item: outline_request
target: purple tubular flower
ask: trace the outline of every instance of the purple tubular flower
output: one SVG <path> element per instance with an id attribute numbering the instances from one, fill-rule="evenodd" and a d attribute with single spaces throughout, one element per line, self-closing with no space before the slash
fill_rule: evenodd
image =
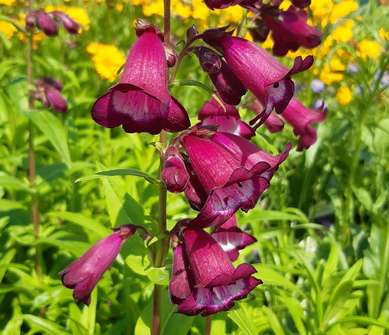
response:
<path id="1" fill-rule="evenodd" d="M 165 154 L 164 166 L 162 170 L 161 177 L 165 184 L 167 188 L 170 192 L 183 192 L 185 189 L 189 181 L 189 175 L 186 169 L 184 161 L 178 149 L 174 146 L 170 146 L 167 150 Z"/>
<path id="2" fill-rule="evenodd" d="M 211 235 L 219 244 L 222 248 L 228 255 L 231 261 L 235 261 L 239 255 L 239 250 L 243 249 L 256 241 L 255 237 L 251 236 L 240 229 L 237 226 L 236 216 L 234 215 L 228 220 L 220 226 L 215 229 Z"/>
<path id="3" fill-rule="evenodd" d="M 172 279 L 169 286 L 169 290 L 172 302 L 178 305 L 178 312 L 188 315 L 193 315 L 200 314 L 204 316 L 216 313 L 222 311 L 228 310 L 234 305 L 234 301 L 245 297 L 257 286 L 263 282 L 252 276 L 256 271 L 251 265 L 244 263 L 235 268 L 232 264 L 228 256 L 223 250 L 216 240 L 212 236 L 201 229 L 196 227 L 186 227 L 182 233 L 182 243 L 175 247 L 172 274 Z"/>
<path id="4" fill-rule="evenodd" d="M 186 129 L 191 124 L 184 108 L 174 97 L 170 96 L 167 84 L 168 80 L 167 63 L 164 47 L 156 28 L 150 26 L 138 32 L 139 37 L 131 49 L 124 67 L 124 71 L 118 84 L 114 86 L 104 95 L 97 99 L 92 109 L 92 117 L 99 124 L 110 129 L 122 125 L 125 132 L 146 132 L 157 135 L 162 129 L 169 131 L 180 131 Z"/>
<path id="5" fill-rule="evenodd" d="M 307 24 L 308 15 L 304 10 L 300 10 L 293 6 L 291 6 L 285 11 L 280 11 L 278 18 L 271 15 L 264 15 L 264 20 L 266 24 L 270 29 L 274 40 L 273 53 L 278 56 L 285 56 L 289 50 L 295 51 L 300 47 L 311 49 L 319 45 L 321 41 L 321 32 Z"/>
<path id="6" fill-rule="evenodd" d="M 191 222 L 202 227 L 206 227 L 223 224 L 239 209 L 247 211 L 255 206 L 260 196 L 267 188 L 274 173 L 282 162 L 287 158 L 291 146 L 287 146 L 286 150 L 278 156 L 273 156 L 263 151 L 242 137 L 227 133 L 216 132 L 204 136 L 200 134 L 192 133 L 183 136 L 181 142 L 187 156 L 186 164 L 190 177 L 185 193 L 192 207 L 200 211 L 199 215 Z"/>
<path id="7" fill-rule="evenodd" d="M 242 96 L 246 94 L 247 90 L 240 81 L 233 73 L 229 66 L 227 64 L 219 55 L 209 48 L 203 47 L 196 47 L 195 52 L 199 59 L 200 64 L 205 72 L 207 72 L 221 98 L 228 104 L 235 105 L 239 104 Z"/>
<path id="8" fill-rule="evenodd" d="M 61 22 L 68 33 L 73 34 L 78 34 L 81 27 L 80 24 L 75 21 L 62 11 L 54 11 L 50 13 L 57 19 L 57 20 Z"/>
<path id="9" fill-rule="evenodd" d="M 204 1 L 208 8 L 212 9 L 221 9 L 236 5 L 240 3 L 245 0 L 205 0 Z"/>
<path id="10" fill-rule="evenodd" d="M 62 279 L 63 285 L 74 290 L 73 293 L 74 300 L 81 301 L 86 304 L 90 304 L 90 296 L 92 291 L 105 272 L 111 265 L 114 261 L 119 253 L 122 245 L 125 241 L 135 233 L 136 228 L 132 225 L 123 225 L 107 237 L 99 241 L 94 245 L 83 255 L 78 259 L 73 262 L 67 267 L 59 273 Z"/>
<path id="11" fill-rule="evenodd" d="M 284 123 L 281 118 L 274 113 L 271 113 L 265 121 L 264 124 L 267 129 L 272 133 L 274 133 L 282 131 L 284 127 Z M 254 100 L 250 105 L 250 107 L 256 114 L 260 114 L 263 110 L 263 107 L 258 100 Z"/>
<path id="12" fill-rule="evenodd" d="M 214 97 L 212 99 L 204 104 L 199 113 L 200 125 L 206 127 L 216 127 L 217 131 L 230 133 L 250 139 L 255 133 L 251 127 L 240 119 L 239 112 L 234 106 L 226 104 L 221 101 L 217 101 Z"/>
<path id="13" fill-rule="evenodd" d="M 54 19 L 47 13 L 41 10 L 39 10 L 35 12 L 36 18 L 36 26 L 41 30 L 48 36 L 56 36 L 58 33 L 58 25 Z"/>
<path id="14" fill-rule="evenodd" d="M 303 8 L 307 7 L 311 4 L 311 0 L 292 0 L 292 4 L 297 7 L 299 8 Z"/>
<path id="15" fill-rule="evenodd" d="M 45 107 L 52 108 L 54 111 L 63 113 L 67 112 L 68 106 L 66 99 L 62 96 L 61 92 L 62 88 L 62 84 L 57 80 L 47 77 L 45 77 L 36 81 L 36 89 L 33 93 L 34 98 L 41 101 Z"/>
<path id="16" fill-rule="evenodd" d="M 309 56 L 304 59 L 297 57 L 294 62 L 293 66 L 290 70 L 285 67 L 263 49 L 253 43 L 238 37 L 234 37 L 223 29 L 213 29 L 204 32 L 203 37 L 204 41 L 222 52 L 227 63 L 236 77 L 254 94 L 264 107 L 264 111 L 249 123 L 253 124 L 259 121 L 256 127 L 263 123 L 274 108 L 277 113 L 282 113 L 288 104 L 294 93 L 294 84 L 290 77 L 294 74 L 308 69 L 313 64 L 313 57 Z"/>
<path id="17" fill-rule="evenodd" d="M 313 124 L 321 122 L 325 119 L 327 110 L 323 103 L 317 110 L 312 110 L 304 106 L 301 102 L 296 99 L 292 99 L 282 116 L 286 121 L 288 123 L 293 127 L 295 135 L 300 137 L 298 146 L 298 150 L 303 151 L 301 150 L 307 149 L 316 142 L 317 136 L 316 129 L 312 127 L 312 123 Z"/>

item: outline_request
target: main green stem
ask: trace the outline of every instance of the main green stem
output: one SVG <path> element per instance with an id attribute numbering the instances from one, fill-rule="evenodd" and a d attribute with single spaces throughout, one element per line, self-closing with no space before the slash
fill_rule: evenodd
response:
<path id="1" fill-rule="evenodd" d="M 32 190 L 35 186 L 36 174 L 36 162 L 34 146 L 34 140 L 33 125 L 30 119 L 29 121 L 28 126 L 28 178 L 30 187 Z M 33 231 L 35 240 L 39 239 L 40 233 L 40 228 L 41 222 L 39 208 L 39 201 L 37 195 L 32 191 L 31 210 L 31 214 L 33 225 Z M 32 59 L 33 45 L 33 39 L 32 32 L 30 31 L 26 34 L 28 34 L 27 48 L 27 76 L 28 90 L 30 90 L 33 85 L 33 63 Z M 35 270 L 39 278 L 42 274 L 41 257 L 41 251 L 39 246 L 37 244 L 36 248 L 35 261 Z M 33 108 L 33 101 L 30 96 L 28 99 L 29 104 L 28 105 L 30 110 L 34 109 Z M 29 0 L 27 4 L 27 9 L 29 12 L 32 8 L 32 0 Z"/>
<path id="2" fill-rule="evenodd" d="M 166 216 L 167 192 L 165 184 L 161 180 L 159 190 L 159 213 L 158 232 L 159 240 L 156 249 L 154 264 L 155 267 L 162 267 L 165 263 L 169 240 L 166 232 L 167 228 L 166 223 Z M 153 309 L 152 322 L 151 335 L 160 335 L 161 327 L 161 299 L 163 287 L 159 285 L 155 285 L 153 293 Z M 170 40 L 170 30 L 171 8 L 171 4 L 170 0 L 164 0 L 164 43 L 169 46 Z M 161 150 L 160 155 L 160 172 L 162 171 L 164 160 L 164 152 L 168 143 L 167 133 L 163 130 L 160 135 Z"/>

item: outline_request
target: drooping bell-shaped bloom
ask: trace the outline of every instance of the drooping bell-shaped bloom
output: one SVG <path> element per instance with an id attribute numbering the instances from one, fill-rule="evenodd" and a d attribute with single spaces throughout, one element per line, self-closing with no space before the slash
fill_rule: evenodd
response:
<path id="1" fill-rule="evenodd" d="M 32 29 L 36 27 L 37 28 L 42 31 L 48 36 L 56 36 L 58 33 L 59 28 L 57 23 L 50 14 L 42 10 L 33 10 L 29 12 L 28 12 L 25 19 L 26 27 L 28 29 Z"/>
<path id="2" fill-rule="evenodd" d="M 241 120 L 238 110 L 234 106 L 223 103 L 223 101 L 213 98 L 204 104 L 200 110 L 198 117 L 200 121 L 200 125 L 206 127 L 216 127 L 217 131 L 222 132 L 226 132 L 230 133 L 250 139 L 255 133 L 251 127 L 246 123 Z"/>
<path id="3" fill-rule="evenodd" d="M 271 179 L 280 164 L 287 158 L 290 147 L 289 145 L 284 152 L 277 156 L 273 156 L 260 149 L 246 139 L 233 134 L 198 129 L 183 135 L 179 139 L 185 155 L 185 167 L 190 177 L 185 189 L 185 194 L 193 208 L 200 211 L 192 223 L 204 227 L 221 225 L 240 209 L 247 211 L 253 208 L 262 194 L 268 187 Z"/>
<path id="4" fill-rule="evenodd" d="M 61 22 L 68 33 L 73 34 L 78 34 L 79 31 L 81 27 L 80 24 L 75 21 L 71 18 L 65 13 L 61 11 L 53 11 L 51 13 L 57 21 Z"/>
<path id="5" fill-rule="evenodd" d="M 132 225 L 123 225 L 107 237 L 99 241 L 94 245 L 83 255 L 78 259 L 73 262 L 60 273 L 59 274 L 65 287 L 73 289 L 73 296 L 75 300 L 80 301 L 86 304 L 90 304 L 90 296 L 92 291 L 104 273 L 111 265 L 114 261 L 119 253 L 122 245 L 125 241 L 135 233 L 136 228 Z"/>
<path id="6" fill-rule="evenodd" d="M 300 8 L 304 8 L 308 7 L 311 3 L 311 0 L 292 0 L 292 4 L 297 7 Z"/>
<path id="7" fill-rule="evenodd" d="M 126 132 L 146 132 L 157 135 L 161 130 L 174 131 L 180 131 L 186 129 L 190 124 L 188 116 L 182 105 L 168 93 L 168 71 L 165 51 L 160 34 L 155 27 L 150 25 L 137 31 L 139 38 L 131 48 L 122 74 L 119 83 L 113 87 L 96 101 L 92 109 L 92 117 L 99 124 L 110 129 L 121 125 Z"/>
<path id="8" fill-rule="evenodd" d="M 284 123 L 282 119 L 276 114 L 272 112 L 265 121 L 264 124 L 267 129 L 272 133 L 281 132 L 284 127 Z M 250 108 L 257 114 L 261 114 L 263 110 L 263 107 L 257 99 L 256 99 L 250 104 Z"/>
<path id="9" fill-rule="evenodd" d="M 234 37 L 223 29 L 212 29 L 204 32 L 203 37 L 204 41 L 217 49 L 221 51 L 227 63 L 235 75 L 243 84 L 247 88 L 254 94 L 264 107 L 263 111 L 252 123 L 259 121 L 258 126 L 263 123 L 274 108 L 277 113 L 282 113 L 288 104 L 294 93 L 294 84 L 290 77 L 294 74 L 306 70 L 313 64 L 313 57 L 309 56 L 304 59 L 297 57 L 292 68 L 288 69 L 277 61 L 277 60 L 257 45 L 242 38 Z"/>
<path id="10" fill-rule="evenodd" d="M 205 72 L 207 72 L 218 93 L 224 102 L 231 105 L 235 105 L 239 104 L 242 96 L 246 94 L 247 90 L 240 81 L 233 73 L 229 66 L 227 64 L 217 53 L 210 49 L 205 47 L 196 47 L 194 50 L 199 59 L 200 64 Z"/>
<path id="11" fill-rule="evenodd" d="M 172 302 L 178 305 L 178 312 L 189 315 L 193 315 L 200 314 L 204 316 L 227 310 L 233 306 L 235 301 L 245 297 L 257 286 L 263 282 L 252 276 L 256 271 L 250 264 L 242 264 L 235 268 L 232 264 L 227 254 L 223 250 L 217 241 L 209 234 L 197 227 L 189 226 L 182 231 L 181 243 L 177 245 L 174 251 L 173 261 L 172 278 L 169 286 L 169 290 Z"/>
<path id="12" fill-rule="evenodd" d="M 317 110 L 312 110 L 306 107 L 298 100 L 293 98 L 282 115 L 282 116 L 293 128 L 295 135 L 299 136 L 298 150 L 302 150 L 307 149 L 316 142 L 317 138 L 317 130 L 311 125 L 321 122 L 325 119 L 326 115 L 326 108 L 323 103 Z"/>
<path id="13" fill-rule="evenodd" d="M 208 8 L 212 9 L 221 9 L 236 5 L 240 3 L 245 0 L 204 0 L 204 1 Z"/>
<path id="14" fill-rule="evenodd" d="M 291 5 L 286 11 L 280 11 L 277 16 L 263 14 L 263 18 L 266 25 L 270 28 L 274 42 L 273 53 L 278 56 L 285 56 L 289 50 L 295 51 L 300 47 L 311 49 L 319 45 L 321 41 L 321 32 L 307 23 L 308 17 L 306 12 Z"/>
<path id="15" fill-rule="evenodd" d="M 234 215 L 228 220 L 220 226 L 216 227 L 211 235 L 219 244 L 222 248 L 228 255 L 231 261 L 235 261 L 239 255 L 239 250 L 243 249 L 256 241 L 255 237 L 254 237 L 238 228 L 237 223 L 236 216 Z"/>
<path id="16" fill-rule="evenodd" d="M 62 88 L 62 84 L 58 81 L 48 77 L 46 77 L 36 81 L 36 89 L 32 93 L 33 98 L 37 100 L 41 101 L 44 106 L 50 108 L 55 111 L 63 113 L 67 112 L 68 106 L 66 99 L 62 96 L 61 92 Z"/>
<path id="17" fill-rule="evenodd" d="M 184 160 L 176 146 L 171 146 L 166 150 L 164 163 L 161 175 L 161 177 L 165 184 L 167 188 L 170 192 L 183 192 L 185 189 L 189 181 L 189 175 L 186 169 Z"/>

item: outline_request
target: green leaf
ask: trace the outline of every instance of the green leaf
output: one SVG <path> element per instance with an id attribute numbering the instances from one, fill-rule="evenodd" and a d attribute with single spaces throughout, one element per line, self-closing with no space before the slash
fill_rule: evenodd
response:
<path id="1" fill-rule="evenodd" d="M 285 335 L 285 333 L 275 313 L 269 308 L 265 306 L 262 307 L 262 308 L 265 313 L 267 317 L 272 330 L 273 330 L 276 335 Z"/>
<path id="2" fill-rule="evenodd" d="M 299 302 L 295 298 L 291 297 L 283 296 L 281 297 L 280 297 L 282 302 L 284 303 L 288 310 L 300 335 L 306 335 L 307 333 L 306 329 L 305 328 L 303 320 L 304 320 L 304 311 L 302 307 Z"/>
<path id="3" fill-rule="evenodd" d="M 65 163 L 70 167 L 71 161 L 67 140 L 67 133 L 64 128 L 62 123 L 53 113 L 45 111 L 31 111 L 24 113 L 47 138 L 57 151 L 64 163 Z"/>
<path id="4" fill-rule="evenodd" d="M 79 178 L 75 181 L 76 183 L 86 181 L 97 179 L 104 177 L 113 176 L 135 176 L 144 178 L 147 181 L 151 183 L 155 184 L 159 183 L 158 179 L 145 173 L 141 171 L 136 169 L 126 168 L 127 169 L 122 168 L 118 168 L 116 169 L 107 170 L 96 172 L 96 173 L 92 175 Z"/>
<path id="5" fill-rule="evenodd" d="M 65 335 L 69 334 L 66 330 L 59 326 L 55 322 L 51 321 L 30 314 L 27 314 L 23 315 L 24 320 L 34 329 L 44 332 L 44 334 L 57 335 Z"/>
<path id="6" fill-rule="evenodd" d="M 245 303 L 240 303 L 238 308 L 235 308 L 227 313 L 228 316 L 238 327 L 240 331 L 243 335 L 257 335 L 256 325 L 255 327 L 254 319 L 250 317 L 250 313 Z"/>

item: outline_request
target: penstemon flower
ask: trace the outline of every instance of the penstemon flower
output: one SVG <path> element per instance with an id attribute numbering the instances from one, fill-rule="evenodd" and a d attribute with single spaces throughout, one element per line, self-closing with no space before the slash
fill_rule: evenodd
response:
<path id="1" fill-rule="evenodd" d="M 188 116 L 184 108 L 168 91 L 168 69 L 166 55 L 160 33 L 153 25 L 143 26 L 137 30 L 138 39 L 131 49 L 118 84 L 114 86 L 105 94 L 96 101 L 92 109 L 92 117 L 99 124 L 107 128 L 112 128 L 121 125 L 126 132 L 147 132 L 153 134 L 159 133 L 163 130 L 172 131 L 180 131 L 189 127 L 190 123 Z"/>

